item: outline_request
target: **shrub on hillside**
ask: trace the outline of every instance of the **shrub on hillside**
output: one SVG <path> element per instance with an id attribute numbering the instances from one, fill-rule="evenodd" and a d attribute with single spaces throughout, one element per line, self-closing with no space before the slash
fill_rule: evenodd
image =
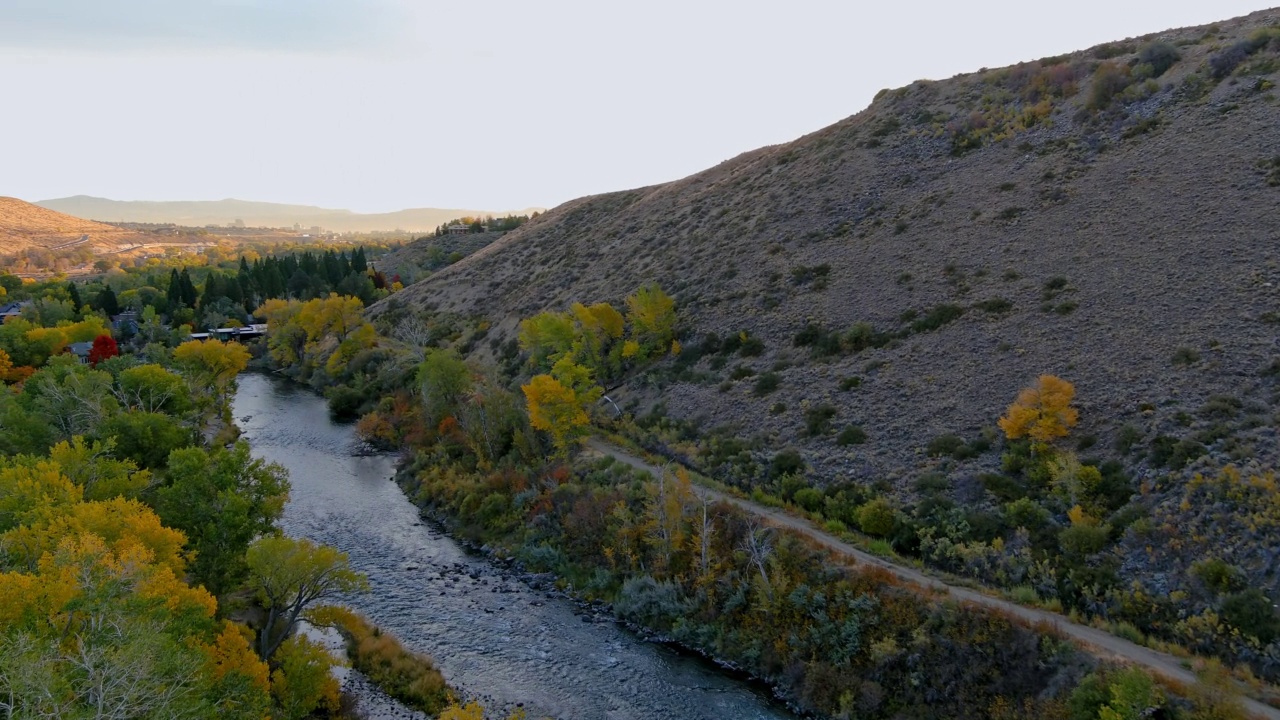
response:
<path id="1" fill-rule="evenodd" d="M 789 475 L 805 472 L 805 462 L 799 452 L 794 449 L 787 449 L 774 456 L 770 463 L 769 472 L 769 478 L 776 479 Z"/>
<path id="2" fill-rule="evenodd" d="M 822 509 L 825 501 L 825 496 L 823 492 L 817 488 L 807 487 L 796 491 L 793 496 L 793 502 L 808 512 L 814 512 Z"/>
<path id="3" fill-rule="evenodd" d="M 834 418 L 838 410 L 830 404 L 822 404 L 805 411 L 805 434 L 811 437 L 827 434 L 829 428 L 830 420 Z"/>
<path id="4" fill-rule="evenodd" d="M 1220 80 L 1232 74 L 1241 63 L 1251 56 L 1274 42 L 1280 42 L 1280 30 L 1274 28 L 1260 30 L 1249 38 L 1237 42 L 1210 57 L 1209 64 L 1211 75 L 1214 79 Z"/>
<path id="5" fill-rule="evenodd" d="M 858 525 L 862 532 L 873 537 L 886 537 L 893 531 L 896 517 L 896 511 L 888 501 L 882 498 L 877 498 L 862 506 L 857 512 Z"/>
<path id="6" fill-rule="evenodd" d="M 1116 96 L 1122 93 L 1128 88 L 1132 81 L 1131 73 L 1128 67 L 1112 62 L 1105 62 L 1099 65 L 1093 76 L 1091 89 L 1087 107 L 1091 110 L 1098 111 L 1108 108 Z"/>
<path id="7" fill-rule="evenodd" d="M 964 314 L 964 307 L 952 304 L 943 304 L 930 309 L 925 316 L 917 320 L 911 324 L 912 331 L 919 333 L 938 329 L 954 321 Z"/>
<path id="8" fill-rule="evenodd" d="M 849 425 L 842 431 L 837 438 L 837 444 L 841 446 L 846 446 L 860 444 L 864 443 L 867 438 L 866 432 L 858 425 Z"/>
<path id="9" fill-rule="evenodd" d="M 757 380 L 754 387 L 754 394 L 761 397 L 777 390 L 781 383 L 780 377 L 777 373 L 771 372 L 767 372 L 758 376 Z"/>
<path id="10" fill-rule="evenodd" d="M 1162 75 L 1181 59 L 1180 53 L 1172 44 L 1165 41 L 1156 40 L 1147 44 L 1138 52 L 1138 61 L 1141 66 L 1146 66 L 1146 76 L 1155 78 Z"/>

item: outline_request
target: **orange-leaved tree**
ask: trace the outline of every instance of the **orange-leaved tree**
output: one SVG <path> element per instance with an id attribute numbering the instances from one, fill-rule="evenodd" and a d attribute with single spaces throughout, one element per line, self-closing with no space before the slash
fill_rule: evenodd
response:
<path id="1" fill-rule="evenodd" d="M 1074 396 L 1074 386 L 1069 382 L 1052 375 L 1041 375 L 1035 384 L 1022 390 L 998 423 L 1009 439 L 1029 438 L 1037 443 L 1047 443 L 1057 438 L 1066 436 L 1078 420 L 1078 412 L 1070 406 Z"/>

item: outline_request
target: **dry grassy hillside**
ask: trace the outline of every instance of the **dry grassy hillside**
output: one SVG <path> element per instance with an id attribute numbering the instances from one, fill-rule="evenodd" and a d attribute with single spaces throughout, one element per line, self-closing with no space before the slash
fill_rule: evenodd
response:
<path id="1" fill-rule="evenodd" d="M 10 197 L 0 197 L 0 254 L 12 253 L 30 248 L 52 248 L 75 242 L 89 234 L 89 241 L 96 244 L 109 239 L 113 240 L 126 234 L 114 226 L 82 219 L 50 210 Z"/>
<path id="2" fill-rule="evenodd" d="M 766 344 L 761 356 L 704 359 L 677 381 L 637 382 L 621 395 L 644 407 L 661 399 L 672 416 L 737 427 L 738 435 L 766 434 L 773 447 L 796 445 L 821 477 L 892 477 L 936 462 L 925 453 L 930 440 L 949 432 L 971 439 L 993 424 L 1018 391 L 1043 372 L 1073 380 L 1082 412 L 1078 437 L 1097 436 L 1102 448 L 1128 423 L 1149 443 L 1158 435 L 1187 436 L 1223 419 L 1204 407 L 1229 406 L 1230 436 L 1202 436 L 1214 453 L 1275 458 L 1276 324 L 1280 316 L 1280 125 L 1280 11 L 1268 11 L 1210 27 L 1171 31 L 1069 55 L 885 92 L 866 111 L 794 142 L 754 151 L 681 181 L 566 203 L 399 295 L 399 301 L 494 319 L 491 336 L 511 337 L 518 318 L 575 301 L 617 301 L 644 282 L 656 281 L 677 297 L 692 338 L 748 332 Z M 843 349 L 828 334 L 861 324 L 896 338 L 864 350 L 846 334 Z M 866 430 L 866 444 L 840 447 L 835 432 L 852 423 Z M 758 397 L 751 373 L 778 372 L 779 389 Z M 826 424 L 806 433 L 806 413 L 827 404 L 835 414 Z"/>
<path id="3" fill-rule="evenodd" d="M 382 256 L 377 260 L 376 267 L 388 277 L 398 276 L 404 285 L 409 285 L 481 249 L 502 237 L 503 233 L 487 232 L 471 234 L 421 237 Z"/>

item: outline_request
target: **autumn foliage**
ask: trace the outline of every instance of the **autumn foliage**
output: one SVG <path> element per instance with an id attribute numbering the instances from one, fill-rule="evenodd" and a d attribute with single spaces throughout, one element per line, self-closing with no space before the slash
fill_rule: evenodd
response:
<path id="1" fill-rule="evenodd" d="M 119 350 L 116 342 L 110 335 L 104 334 L 96 337 L 93 341 L 88 357 L 90 365 L 94 366 L 103 361 L 119 355 Z"/>
<path id="2" fill-rule="evenodd" d="M 558 449 L 565 451 L 590 422 L 582 400 L 572 387 L 567 386 L 551 375 L 536 375 L 522 389 L 527 399 L 530 422 L 534 428 L 549 433 Z"/>
<path id="3" fill-rule="evenodd" d="M 1046 443 L 1069 434 L 1070 429 L 1077 424 L 1078 412 L 1070 406 L 1074 396 L 1074 388 L 1071 383 L 1051 375 L 1041 375 L 1034 386 L 1023 389 L 998 423 L 1009 439 L 1029 438 L 1035 442 Z"/>

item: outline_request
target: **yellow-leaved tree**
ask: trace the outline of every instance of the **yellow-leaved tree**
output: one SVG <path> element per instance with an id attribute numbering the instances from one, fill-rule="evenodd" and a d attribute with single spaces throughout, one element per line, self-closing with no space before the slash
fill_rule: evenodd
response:
<path id="1" fill-rule="evenodd" d="M 641 359 L 656 358 L 668 351 L 675 337 L 676 317 L 674 300 L 655 284 L 651 284 L 639 289 L 632 295 L 626 298 L 632 332 L 629 343 L 622 354 L 627 357 L 637 356 Z"/>
<path id="2" fill-rule="evenodd" d="M 1069 382 L 1052 375 L 1041 375 L 1035 384 L 1022 390 L 998 423 L 1009 439 L 1029 438 L 1037 443 L 1048 443 L 1057 438 L 1065 437 L 1078 421 L 1078 412 L 1070 406 L 1074 396 L 1074 386 Z"/>
<path id="3" fill-rule="evenodd" d="M 200 383 L 215 388 L 219 405 L 225 404 L 227 389 L 236 376 L 246 367 L 251 356 L 248 350 L 238 343 L 215 340 L 193 340 L 180 344 L 174 351 L 173 356 L 176 363 L 188 371 Z"/>
<path id="4" fill-rule="evenodd" d="M 589 370 L 564 357 L 553 369 L 553 375 L 535 375 L 522 389 L 526 397 L 530 423 L 535 428 L 549 433 L 558 451 L 565 454 L 575 441 L 585 433 L 590 420 L 586 409 L 601 397 L 602 390 L 592 382 Z"/>

